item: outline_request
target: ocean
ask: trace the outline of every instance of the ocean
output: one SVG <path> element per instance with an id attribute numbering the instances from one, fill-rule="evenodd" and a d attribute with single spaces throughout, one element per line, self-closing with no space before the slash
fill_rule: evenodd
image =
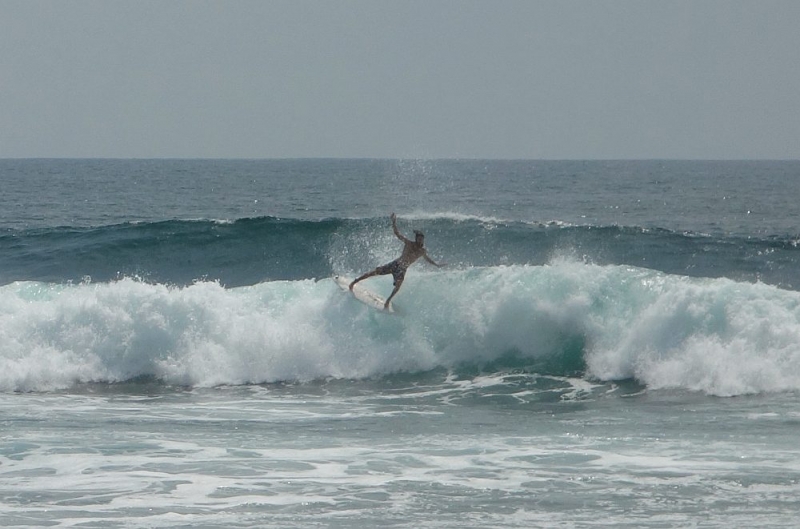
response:
<path id="1" fill-rule="evenodd" d="M 473 160 L 5 160 L 0 168 L 0 527 L 161 528 L 357 528 L 794 527 L 800 523 L 800 161 L 523 161 Z M 440 270 L 421 261 L 411 266 L 390 315 L 370 309 L 336 286 L 332 275 L 355 277 L 397 257 L 402 247 L 390 228 L 394 211 L 401 233 L 424 230 L 429 256 L 448 265 Z M 391 276 L 369 278 L 362 284 L 385 297 L 392 289 Z"/>

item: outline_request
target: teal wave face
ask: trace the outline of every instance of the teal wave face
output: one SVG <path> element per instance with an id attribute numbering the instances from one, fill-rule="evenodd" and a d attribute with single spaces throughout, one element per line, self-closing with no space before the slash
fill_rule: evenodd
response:
<path id="1" fill-rule="evenodd" d="M 359 274 L 397 257 L 401 248 L 386 218 L 305 220 L 265 217 L 226 222 L 204 221 L 168 221 L 153 223 L 131 223 L 93 228 L 62 228 L 7 232 L 0 236 L 0 285 L 16 281 L 78 282 L 90 278 L 95 282 L 135 276 L 156 283 L 188 285 L 198 280 L 218 281 L 229 287 L 250 285 L 269 280 L 293 280 L 328 277 L 334 274 Z M 794 238 L 723 237 L 636 227 L 604 226 L 577 226 L 558 223 L 540 224 L 454 216 L 427 216 L 400 220 L 400 229 L 408 233 L 413 229 L 423 229 L 431 256 L 461 269 L 478 266 L 545 264 L 563 256 L 596 264 L 625 264 L 694 277 L 725 277 L 740 281 L 761 281 L 792 290 L 800 284 L 800 251 Z"/>
<path id="2" fill-rule="evenodd" d="M 185 285 L 199 279 L 218 280 L 230 286 L 252 284 L 268 279 L 311 277 L 328 275 L 329 270 L 324 253 L 327 248 L 327 239 L 336 229 L 337 221 L 323 222 L 286 221 L 272 218 L 249 219 L 228 223 L 209 221 L 169 221 L 154 223 L 138 223 L 81 229 L 63 228 L 17 233 L 0 238 L 0 278 L 5 282 L 24 280 L 59 282 L 80 281 L 88 277 L 95 281 L 106 281 L 127 277 L 139 277 L 149 281 Z"/>

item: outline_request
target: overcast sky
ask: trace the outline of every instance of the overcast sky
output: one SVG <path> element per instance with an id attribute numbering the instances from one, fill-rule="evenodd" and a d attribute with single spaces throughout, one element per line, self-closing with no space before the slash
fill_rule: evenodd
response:
<path id="1" fill-rule="evenodd" d="M 688 159 L 800 159 L 800 0 L 576 1 L 399 1 L 74 1 L 0 0 L 0 157 L 245 158 L 304 157 L 613 159 L 683 158 Z"/>

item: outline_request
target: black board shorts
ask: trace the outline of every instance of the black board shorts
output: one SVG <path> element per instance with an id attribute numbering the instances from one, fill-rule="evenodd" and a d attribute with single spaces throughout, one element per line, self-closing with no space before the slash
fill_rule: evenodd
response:
<path id="1" fill-rule="evenodd" d="M 398 259 L 387 264 L 380 266 L 376 269 L 379 275 L 385 275 L 392 274 L 393 278 L 393 284 L 396 286 L 398 282 L 402 282 L 406 273 L 407 267 L 402 264 Z"/>

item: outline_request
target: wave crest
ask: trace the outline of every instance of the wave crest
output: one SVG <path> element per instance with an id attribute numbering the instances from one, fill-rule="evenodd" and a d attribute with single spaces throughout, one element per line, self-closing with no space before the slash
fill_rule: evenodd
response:
<path id="1" fill-rule="evenodd" d="M 633 378 L 653 389 L 675 388 L 721 395 L 800 390 L 800 294 L 762 284 L 669 275 L 641 268 L 560 261 L 543 266 L 496 266 L 444 272 L 414 271 L 396 299 L 398 317 L 377 313 L 341 291 L 331 279 L 265 282 L 246 287 L 226 288 L 215 282 L 199 282 L 182 288 L 127 279 L 106 283 L 63 285 L 20 281 L 0 288 L 0 391 L 46 391 L 88 382 L 117 382 L 147 377 L 178 385 L 207 386 L 337 378 L 354 379 L 472 365 L 488 369 L 513 369 L 607 381 Z M 364 285 L 385 295 L 391 288 L 390 279 L 381 277 L 368 280 Z"/>

